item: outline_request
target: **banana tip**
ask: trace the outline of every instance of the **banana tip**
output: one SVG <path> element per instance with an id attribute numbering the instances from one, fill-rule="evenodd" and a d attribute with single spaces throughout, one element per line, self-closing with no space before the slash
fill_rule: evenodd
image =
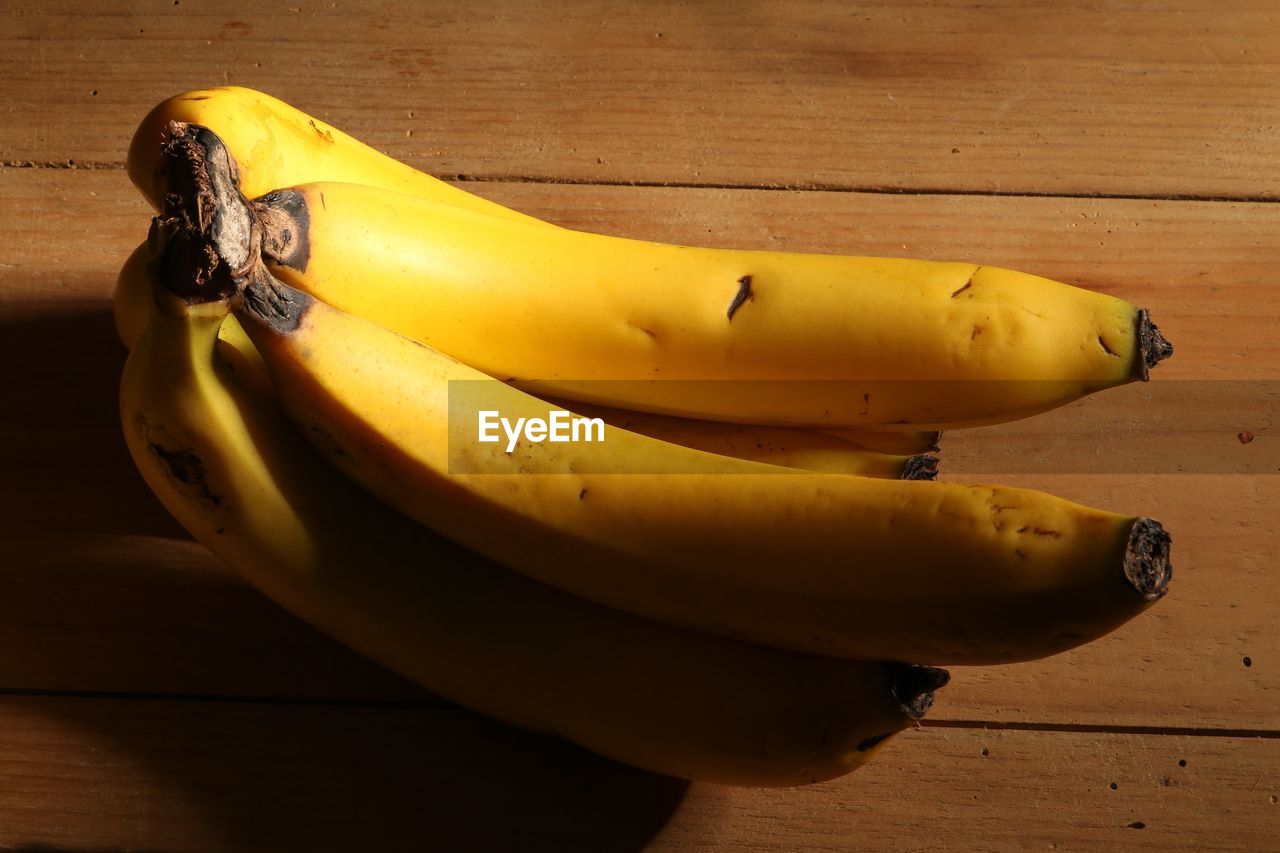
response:
<path id="1" fill-rule="evenodd" d="M 1149 378 L 1149 371 L 1161 361 L 1173 356 L 1174 347 L 1162 334 L 1156 325 L 1151 321 L 1149 309 L 1138 309 L 1138 341 L 1140 350 L 1138 362 L 1139 379 L 1146 382 Z"/>
<path id="2" fill-rule="evenodd" d="M 936 479 L 938 471 L 939 458 L 926 454 L 920 454 L 909 457 L 904 466 L 901 476 L 902 480 L 924 480 L 931 481 Z"/>
<path id="3" fill-rule="evenodd" d="M 933 704 L 935 691 L 945 686 L 950 680 L 950 674 L 947 670 L 931 666 L 917 665 L 902 666 L 893 675 L 890 689 L 894 698 L 900 705 L 904 713 L 912 720 L 922 719 Z"/>
<path id="4" fill-rule="evenodd" d="M 1124 558 L 1124 574 L 1130 585 L 1148 601 L 1153 601 L 1165 595 L 1172 574 L 1172 567 L 1170 558 L 1171 537 L 1159 522 L 1153 519 L 1143 517 L 1137 519 L 1131 528 Z"/>

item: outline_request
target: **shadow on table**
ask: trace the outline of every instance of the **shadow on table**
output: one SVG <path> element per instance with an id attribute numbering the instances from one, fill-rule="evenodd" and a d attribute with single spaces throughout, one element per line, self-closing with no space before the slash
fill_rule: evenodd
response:
<path id="1" fill-rule="evenodd" d="M 489 850 L 640 851 L 669 820 L 683 798 L 688 783 L 612 763 L 566 743 L 499 724 L 459 709 L 319 706 L 59 698 L 45 701 L 48 713 L 87 730 L 103 755 L 97 760 L 121 767 L 114 807 L 98 805 L 115 821 L 136 811 L 136 823 L 150 828 L 128 848 L 180 849 L 189 846 L 237 850 Z"/>
<path id="2" fill-rule="evenodd" d="M 0 466 L 6 481 L 0 496 L 0 537 L 18 559 L 0 578 L 8 605 L 0 604 L 29 659 L 8 672 L 8 693 L 93 692 L 94 696 L 14 697 L 86 730 L 144 772 L 122 796 L 140 796 L 154 826 L 167 824 L 156 811 L 181 809 L 229 849 L 312 850 L 637 850 L 665 825 L 683 798 L 688 783 L 615 764 L 559 740 L 515 729 L 448 706 L 314 632 L 243 585 L 236 586 L 186 535 L 149 492 L 129 460 L 117 420 L 117 387 L 126 352 L 116 339 L 109 311 L 0 319 L 0 378 L 8 402 L 0 411 Z M 163 849 L 184 845 L 148 836 L 140 845 Z M 199 702 L 154 696 L 200 692 Z M 65 848 L 34 843 L 18 850 L 53 851 Z M 292 681 L 286 673 L 292 662 L 302 670 Z M 299 699 L 324 690 L 325 701 Z"/>
<path id="3" fill-rule="evenodd" d="M 117 394 L 126 352 L 116 337 L 110 313 L 106 308 L 93 312 L 21 315 L 16 319 L 0 319 L 0 388 L 4 388 L 5 404 L 0 407 L 0 464 L 6 486 L 0 494 L 0 534 L 47 533 L 59 538 L 97 533 L 180 536 L 184 534 L 149 492 L 129 459 L 119 424 Z"/>

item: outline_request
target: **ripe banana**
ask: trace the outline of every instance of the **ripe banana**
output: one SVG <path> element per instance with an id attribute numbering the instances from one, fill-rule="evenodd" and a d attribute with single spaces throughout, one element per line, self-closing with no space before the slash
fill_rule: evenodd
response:
<path id="1" fill-rule="evenodd" d="M 170 135 L 170 122 L 207 127 L 219 135 L 238 167 L 242 192 L 255 197 L 276 188 L 317 181 L 351 182 L 406 193 L 428 200 L 536 223 L 542 221 L 473 196 L 389 157 L 323 122 L 272 96 L 242 87 L 228 86 L 194 91 L 171 97 L 151 110 L 135 134 L 128 157 L 129 175 L 158 210 L 161 205 L 165 183 L 160 151 Z M 826 454 L 828 446 L 801 432 L 772 437 L 791 449 L 788 454 L 772 453 L 767 461 L 786 465 L 789 458 L 806 464 L 792 466 L 837 472 L 858 470 L 867 475 L 883 466 L 879 459 L 863 468 L 858 459 Z M 913 456 L 938 451 L 939 432 L 893 432 L 862 431 L 832 434 L 861 448 L 885 454 Z M 123 276 L 116 292 L 116 323 L 122 342 L 131 347 L 146 311 L 137 298 L 148 299 L 150 295 L 129 293 Z M 248 355 L 251 346 L 232 317 L 224 323 L 220 334 Z M 687 434 L 693 445 L 714 452 L 725 452 L 726 447 L 699 433 Z M 711 434 L 723 434 L 720 425 L 712 421 Z"/>
<path id="2" fill-rule="evenodd" d="M 585 404 L 551 401 L 584 417 L 599 418 L 609 426 L 690 448 L 737 458 L 757 461 L 788 468 L 894 479 L 935 479 L 937 471 L 938 458 L 921 453 L 904 454 L 869 450 L 837 437 L 806 430 L 688 419 Z"/>
<path id="3" fill-rule="evenodd" d="M 926 452 L 938 449 L 928 433 L 917 440 L 912 433 L 858 433 L 858 444 L 809 430 L 731 424 L 660 416 L 596 406 L 588 413 L 609 423 L 666 441 L 719 454 L 793 468 L 904 479 L 931 479 L 936 476 L 937 460 Z M 153 297 L 142 272 L 152 252 L 145 242 L 132 253 L 118 277 L 114 300 L 114 318 L 119 337 L 127 348 L 132 348 L 143 332 Z M 269 382 L 260 357 L 237 320 L 229 315 L 219 327 L 219 337 L 223 344 L 236 350 L 248 378 Z M 887 451 L 866 448 L 867 441 L 892 447 Z"/>
<path id="4" fill-rule="evenodd" d="M 171 121 L 208 127 L 218 134 L 240 167 L 243 190 L 252 198 L 274 189 L 315 181 L 343 181 L 379 187 L 506 218 L 546 225 L 534 218 L 466 192 L 389 157 L 324 122 L 264 93 L 241 87 L 227 86 L 186 92 L 160 103 L 142 120 L 130 144 L 126 168 L 131 179 L 158 211 L 169 188 L 161 154 L 163 144 L 168 140 Z"/>
<path id="5" fill-rule="evenodd" d="M 269 193 L 255 205 L 264 227 L 263 250 L 276 277 L 336 307 L 377 322 L 534 393 L 684 417 L 826 429 L 938 429 L 1006 421 L 1043 411 L 1101 389 L 1139 379 L 1171 350 L 1143 312 L 1120 299 L 1012 271 L 970 264 L 694 248 L 637 241 L 507 221 L 385 190 L 348 184 L 316 183 Z"/>
<path id="6" fill-rule="evenodd" d="M 760 647 L 650 622 L 584 601 L 519 576 L 462 549 L 384 507 L 348 483 L 310 449 L 286 419 L 267 388 L 249 380 L 240 352 L 217 337 L 228 308 L 224 302 L 191 302 L 156 284 L 144 331 L 128 357 L 121 388 L 121 419 L 130 452 L 151 489 L 190 533 L 279 603 L 346 644 L 453 701 L 512 724 L 561 736 L 603 755 L 665 774 L 730 784 L 793 786 L 841 776 L 869 758 L 889 735 L 909 726 L 925 712 L 947 675 L 933 668 L 845 661 Z M 132 263 L 125 274 L 143 276 L 145 265 Z M 191 297 L 193 277 L 179 288 Z"/>

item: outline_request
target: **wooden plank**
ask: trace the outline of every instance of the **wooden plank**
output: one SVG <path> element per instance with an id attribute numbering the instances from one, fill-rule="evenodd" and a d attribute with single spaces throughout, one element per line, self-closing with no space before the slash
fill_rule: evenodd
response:
<path id="1" fill-rule="evenodd" d="M 0 19 L 0 161 L 119 163 L 136 122 L 156 101 L 183 90 L 231 82 L 267 90 L 399 157 L 440 173 L 622 182 L 901 188 L 983 192 L 1275 198 L 1280 186 L 1273 164 L 1280 158 L 1280 21 L 1266 0 L 1182 0 L 1171 5 L 1002 1 L 978 5 L 958 0 L 842 4 L 808 0 L 771 4 L 631 4 L 613 0 L 576 0 L 531 8 L 518 2 L 475 2 L 274 5 L 248 2 L 90 5 L 60 1 L 7 5 Z"/>
<path id="2" fill-rule="evenodd" d="M 308 631 L 247 589 L 180 533 L 131 468 L 115 423 L 115 385 L 123 356 L 105 312 L 117 265 L 144 232 L 147 212 L 119 171 L 79 172 L 11 168 L 0 173 L 0 288 L 0 375 L 9 403 L 0 413 L 0 467 L 7 479 L 0 497 L 0 532 L 13 568 L 0 575 L 0 641 L 25 653 L 0 657 L 0 686 L 44 690 L 85 690 L 421 700 L 424 694 Z M 1160 367 L 1157 380 L 1228 377 L 1274 380 L 1280 367 L 1274 331 L 1280 303 L 1272 273 L 1280 257 L 1273 239 L 1280 208 L 1265 204 L 987 198 L 488 184 L 468 185 L 540 216 L 579 227 L 683 242 L 979 259 L 1093 285 L 1151 305 L 1179 348 L 1176 358 Z M 1177 574 L 1172 594 L 1149 614 L 1099 643 L 1047 661 L 1000 668 L 959 670 L 933 712 L 936 719 L 1189 728 L 1280 729 L 1280 651 L 1271 602 L 1280 592 L 1269 564 L 1278 536 L 1272 513 L 1280 480 L 1272 476 L 1166 475 L 1143 470 L 1063 476 L 1064 467 L 1012 474 L 994 466 L 991 478 L 1045 488 L 1088 503 L 1160 517 L 1174 531 Z M 972 476 L 1012 438 L 1033 449 L 1053 431 L 1017 433 L 1018 426 L 953 434 L 945 440 L 944 461 L 955 451 Z M 1142 419 L 1153 439 L 1190 434 L 1179 423 L 1202 429 L 1193 409 Z M 1063 465 L 1081 464 L 1097 446 L 1071 434 L 1051 448 Z M 1236 450 L 1258 450 L 1272 435 L 1257 440 Z M 1100 396 L 1124 400 L 1134 387 Z M 1220 408 L 1244 406 L 1239 394 Z"/>
<path id="3" fill-rule="evenodd" d="M 926 728 L 906 733 L 870 765 L 839 781 L 788 790 L 738 789 L 680 782 L 613 764 L 565 744 L 453 711 L 7 697 L 0 701 L 0 780 L 0 846 L 22 849 L 261 850 L 443 849 L 492 850 L 1011 850 L 1272 850 L 1280 780 L 1280 741 L 1267 739 Z"/>

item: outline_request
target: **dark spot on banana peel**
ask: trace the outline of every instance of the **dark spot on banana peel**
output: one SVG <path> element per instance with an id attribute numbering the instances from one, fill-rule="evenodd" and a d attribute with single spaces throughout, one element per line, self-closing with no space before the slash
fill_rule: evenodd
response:
<path id="1" fill-rule="evenodd" d="M 199 455 L 190 449 L 173 450 L 155 442 L 149 442 L 149 448 L 165 466 L 171 478 L 182 485 L 192 488 L 197 492 L 200 500 L 211 506 L 217 507 L 222 505 L 222 498 L 209 489 L 206 479 L 206 470 L 203 462 Z"/>
<path id="2" fill-rule="evenodd" d="M 315 302 L 314 298 L 277 280 L 262 265 L 255 270 L 252 281 L 243 289 L 243 299 L 236 312 L 251 320 L 265 326 L 280 335 L 287 335 L 297 330 L 307 312 Z"/>
<path id="3" fill-rule="evenodd" d="M 314 120 L 310 120 L 309 124 L 320 138 L 330 144 L 335 143 L 331 132 L 319 128 Z"/>
<path id="4" fill-rule="evenodd" d="M 957 298 L 960 294 L 972 287 L 972 279 L 956 290 L 951 293 L 950 298 L 953 299 Z"/>
<path id="5" fill-rule="evenodd" d="M 584 488 L 579 491 L 578 499 L 581 501 L 584 500 L 588 493 L 588 489 Z"/>
<path id="6" fill-rule="evenodd" d="M 305 273 L 309 260 L 309 236 L 310 216 L 305 196 L 296 190 L 286 189 L 268 193 L 255 200 L 254 209 L 262 228 L 262 255 L 267 262 L 290 268 Z"/>
<path id="7" fill-rule="evenodd" d="M 738 289 L 727 309 L 727 318 L 731 321 L 739 308 L 749 300 L 755 298 L 751 286 L 753 276 L 745 275 L 738 280 Z"/>

